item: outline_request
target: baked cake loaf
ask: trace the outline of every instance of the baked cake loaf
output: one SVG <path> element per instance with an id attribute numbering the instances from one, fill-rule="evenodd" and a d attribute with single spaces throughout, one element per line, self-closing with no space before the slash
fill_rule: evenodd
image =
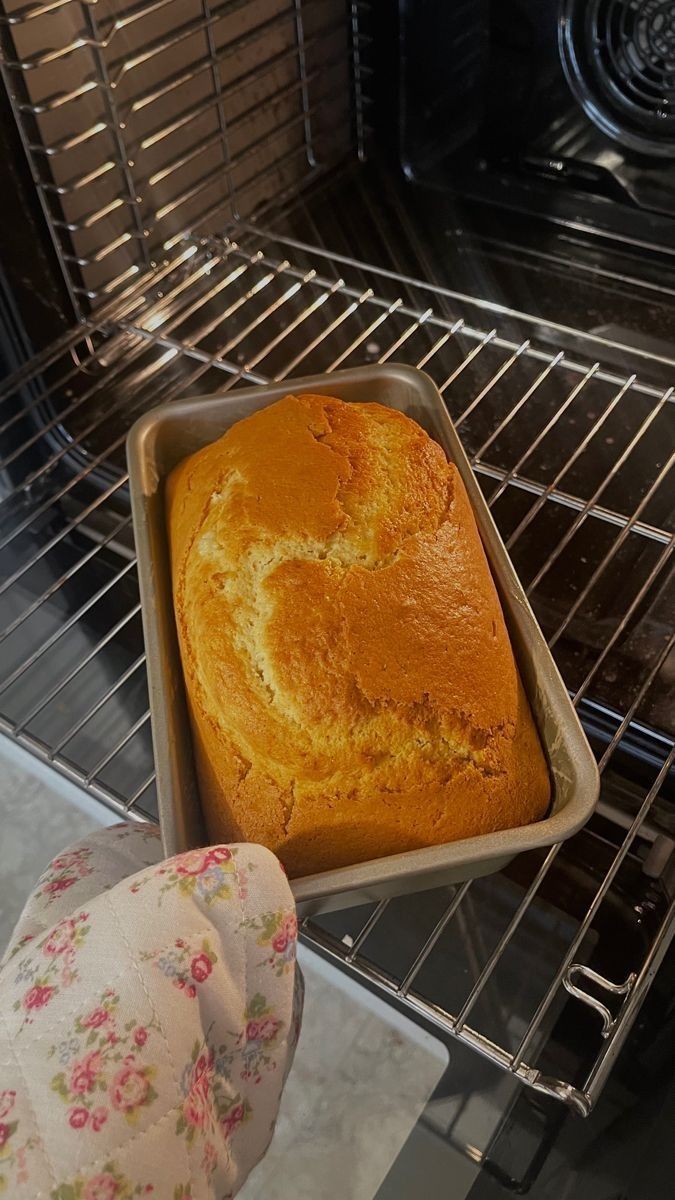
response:
<path id="1" fill-rule="evenodd" d="M 179 464 L 168 480 L 168 511 L 175 610 L 191 718 L 200 790 L 210 838 L 260 842 L 279 854 L 291 877 L 532 822 L 545 814 L 551 796 L 547 766 L 514 660 L 500 605 L 462 480 L 441 449 L 412 419 L 378 404 L 352 404 L 316 395 L 289 396 L 234 425 L 223 437 Z"/>

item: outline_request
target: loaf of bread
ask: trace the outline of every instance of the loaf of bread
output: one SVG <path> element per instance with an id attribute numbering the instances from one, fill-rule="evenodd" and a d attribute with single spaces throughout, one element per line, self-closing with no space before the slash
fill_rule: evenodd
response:
<path id="1" fill-rule="evenodd" d="M 291 395 L 234 425 L 223 437 L 182 462 L 170 476 L 167 497 L 175 610 L 190 712 L 201 798 L 211 839 L 261 842 L 279 855 L 292 877 L 532 822 L 545 814 L 551 795 L 547 767 L 513 656 L 500 605 L 462 480 L 439 446 L 417 424 L 398 412 L 376 404 L 352 404 L 316 395 Z"/>

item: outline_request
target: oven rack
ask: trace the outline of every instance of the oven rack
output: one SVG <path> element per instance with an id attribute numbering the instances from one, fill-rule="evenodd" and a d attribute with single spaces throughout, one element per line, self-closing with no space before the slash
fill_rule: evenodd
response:
<path id="1" fill-rule="evenodd" d="M 587 1115 L 595 1103 L 671 939 L 675 910 L 668 870 L 673 847 L 663 798 L 675 761 L 672 736 L 660 736 L 625 809 L 615 802 L 609 783 L 630 736 L 655 723 L 664 669 L 672 659 L 674 633 L 659 619 L 655 638 L 618 685 L 615 668 L 648 615 L 673 613 L 668 591 L 674 536 L 666 495 L 675 456 L 672 447 L 673 389 L 662 381 L 671 364 L 635 352 L 636 372 L 622 369 L 622 348 L 364 264 L 243 224 L 224 237 L 183 241 L 165 261 L 47 349 L 0 388 L 0 428 L 4 434 L 0 502 L 0 728 L 117 811 L 134 819 L 157 819 L 139 603 L 124 459 L 124 437 L 132 419 L 155 404 L 183 396 L 323 371 L 360 361 L 405 361 L 424 368 L 439 385 L 581 714 L 603 710 L 611 732 L 594 743 L 605 786 L 597 827 L 562 847 L 521 860 L 522 873 L 508 884 L 511 903 L 490 946 L 471 934 L 473 915 L 485 892 L 481 880 L 433 893 L 306 921 L 302 931 L 309 942 L 370 985 L 532 1087 Z M 584 835 L 596 839 L 602 862 L 582 912 L 555 918 L 556 958 L 527 1017 L 513 1030 L 500 973 L 522 940 L 545 959 L 541 922 L 555 907 L 545 888 L 563 857 L 575 866 Z M 619 977 L 604 975 L 589 965 L 588 944 L 596 945 L 628 877 L 648 880 L 649 938 Z M 453 1007 L 423 985 L 425 974 L 443 972 L 443 946 L 457 929 L 470 947 L 472 964 Z M 548 1038 L 564 999 L 575 1007 L 588 1046 L 557 1075 L 545 1067 Z M 428 924 L 409 948 L 404 970 L 379 961 L 374 946 L 395 938 L 402 906 L 414 913 L 429 903 Z M 623 473 L 634 455 L 647 452 L 650 466 L 630 488 Z M 594 621 L 593 596 L 607 586 L 615 599 L 607 618 Z M 604 449 L 594 475 L 585 452 L 602 441 Z"/>
<path id="2" fill-rule="evenodd" d="M 221 228 L 234 218 L 273 207 L 349 155 L 361 159 L 368 132 L 368 0 L 256 0 L 97 0 L 4 1 L 0 5 L 0 70 L 73 311 L 79 319 L 177 247 L 187 230 Z"/>

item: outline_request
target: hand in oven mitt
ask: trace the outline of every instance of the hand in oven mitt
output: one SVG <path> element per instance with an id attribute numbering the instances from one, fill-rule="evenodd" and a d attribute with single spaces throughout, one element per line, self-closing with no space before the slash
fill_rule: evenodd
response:
<path id="1" fill-rule="evenodd" d="M 235 1194 L 270 1142 L 284 1081 L 295 1051 L 302 1006 L 302 980 L 295 963 L 297 927 L 293 898 L 281 866 L 270 852 L 256 845 L 215 846 L 162 861 L 158 831 L 150 825 L 122 825 L 103 830 L 57 857 L 39 879 L 0 967 L 0 1191 L 15 1200 L 120 1200 L 151 1196 L 158 1200 L 218 1200 Z"/>

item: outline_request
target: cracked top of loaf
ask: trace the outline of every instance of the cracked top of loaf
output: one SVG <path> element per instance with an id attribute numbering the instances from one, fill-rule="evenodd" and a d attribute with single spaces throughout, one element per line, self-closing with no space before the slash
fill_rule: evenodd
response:
<path id="1" fill-rule="evenodd" d="M 222 438 L 180 463 L 169 479 L 167 498 L 175 611 L 192 725 L 200 792 L 211 839 L 261 842 L 279 855 L 292 877 L 532 822 L 545 814 L 551 796 L 547 767 L 515 663 L 498 598 L 462 481 L 442 450 L 416 423 L 394 409 L 311 395 L 289 396 L 234 425 Z"/>

